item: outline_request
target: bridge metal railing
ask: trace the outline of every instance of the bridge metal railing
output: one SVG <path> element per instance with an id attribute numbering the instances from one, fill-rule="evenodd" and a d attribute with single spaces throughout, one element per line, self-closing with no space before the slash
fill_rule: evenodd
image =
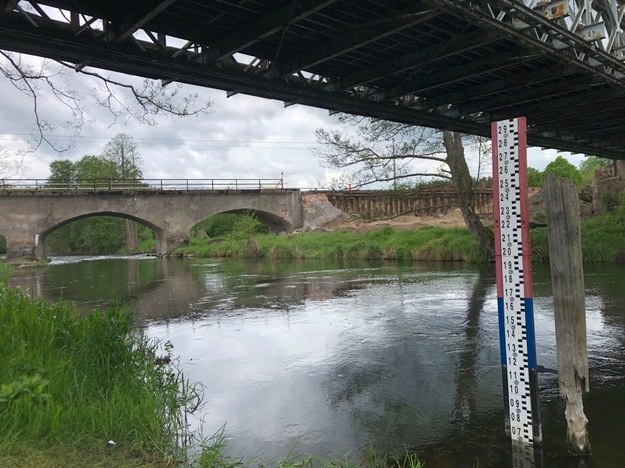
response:
<path id="1" fill-rule="evenodd" d="M 90 191 L 94 192 L 103 191 L 156 191 L 231 190 L 283 190 L 285 185 L 282 177 L 278 179 L 253 179 L 249 178 L 237 179 L 103 179 L 60 180 L 54 179 L 1 179 L 0 190 L 5 191 L 19 190 L 26 191 Z"/>

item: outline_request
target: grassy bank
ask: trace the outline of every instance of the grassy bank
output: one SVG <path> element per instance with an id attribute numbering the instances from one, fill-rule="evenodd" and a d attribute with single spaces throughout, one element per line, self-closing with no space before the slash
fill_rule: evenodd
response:
<path id="1" fill-rule="evenodd" d="M 582 254 L 584 262 L 625 262 L 625 194 L 621 194 L 619 203 L 613 212 L 587 219 L 582 220 L 581 224 L 582 244 Z M 531 230 L 532 259 L 537 262 L 545 263 L 549 261 L 548 237 L 547 228 L 539 228 Z"/>
<path id="2" fill-rule="evenodd" d="M 335 460 L 325 460 L 314 456 L 289 454 L 277 461 L 267 462 L 256 456 L 248 460 L 225 455 L 226 435 L 223 430 L 199 443 L 201 451 L 191 460 L 180 446 L 181 438 L 188 436 L 184 423 L 184 415 L 199 403 L 198 393 L 184 381 L 182 376 L 171 364 L 171 349 L 166 344 L 162 350 L 157 344 L 131 332 L 131 316 L 116 310 L 79 315 L 68 303 L 49 304 L 6 286 L 11 266 L 0 262 L 0 399 L 0 466 L 15 467 L 157 467 L 230 468 L 249 466 L 274 466 L 280 468 L 354 468 L 364 466 L 371 468 L 419 468 L 423 466 L 414 454 L 407 452 L 396 457 L 378 455 L 369 447 L 356 463 L 349 455 Z"/>
<path id="3" fill-rule="evenodd" d="M 205 237 L 192 239 L 188 246 L 178 249 L 176 253 L 203 257 L 239 257 L 285 259 L 385 260 L 408 260 L 482 262 L 486 259 L 478 248 L 477 243 L 466 228 L 448 228 L 428 227 L 406 231 L 396 231 L 388 226 L 377 231 L 363 232 L 336 231 L 332 232 L 305 232 L 282 236 L 260 233 L 247 230 L 236 230 L 223 234 L 216 238 Z M 584 262 L 625 262 L 625 194 L 614 212 L 588 219 L 582 220 L 582 248 Z M 548 237 L 546 227 L 531 230 L 532 258 L 534 262 L 545 263 L 549 261 Z"/>
<path id="4" fill-rule="evenodd" d="M 262 457 L 257 456 L 248 460 L 228 457 L 223 453 L 226 447 L 225 438 L 225 432 L 221 431 L 211 439 L 212 445 L 204 450 L 196 462 L 200 468 L 240 468 L 250 466 L 285 468 L 422 468 L 426 465 L 418 459 L 417 455 L 405 449 L 404 452 L 394 456 L 377 454 L 370 445 L 366 446 L 358 461 L 348 454 L 338 459 L 330 460 L 309 455 L 299 455 L 291 453 L 273 463 L 262 460 Z"/>
<path id="5" fill-rule="evenodd" d="M 0 284 L 0 428 L 0 466 L 173 466 L 181 455 L 178 446 L 179 437 L 184 431 L 182 416 L 184 409 L 195 402 L 196 394 L 179 372 L 168 364 L 169 355 L 162 356 L 156 343 L 131 333 L 131 317 L 118 310 L 79 316 L 68 303 L 48 304 Z M 0 269 L 6 274 L 6 264 Z"/>
<path id="6" fill-rule="evenodd" d="M 478 263 L 486 260 L 478 248 L 475 240 L 466 228 L 436 228 L 430 227 L 409 231 L 396 232 L 388 227 L 377 231 L 358 233 L 341 231 L 333 232 L 307 232 L 286 236 L 278 236 L 270 234 L 259 234 L 251 236 L 242 236 L 234 233 L 219 239 L 195 239 L 187 246 L 176 250 L 181 254 L 202 257 L 223 257 L 287 259 L 386 260 L 460 261 Z M 625 262 L 625 225 L 612 214 L 582 221 L 582 249 L 584 262 Z M 549 259 L 548 234 L 546 228 L 531 229 L 532 260 L 537 263 L 547 263 Z"/>
<path id="7" fill-rule="evenodd" d="M 330 232 L 304 232 L 287 236 L 279 236 L 271 234 L 257 234 L 251 235 L 235 232 L 229 234 L 220 239 L 194 239 L 186 246 L 178 250 L 179 253 L 205 257 L 243 257 L 285 259 L 346 259 L 425 260 L 479 262 L 484 260 L 474 239 L 466 229 L 458 228 L 449 229 L 429 227 L 416 230 L 397 232 L 391 228 L 387 227 L 380 230 L 362 233 L 340 231 Z"/>

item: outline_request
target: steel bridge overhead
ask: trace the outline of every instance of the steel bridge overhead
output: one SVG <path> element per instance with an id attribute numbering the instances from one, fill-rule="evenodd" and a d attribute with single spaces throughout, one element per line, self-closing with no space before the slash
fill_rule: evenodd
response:
<path id="1" fill-rule="evenodd" d="M 2 49 L 47 57 L 74 64 L 75 68 L 96 67 L 170 82 L 174 81 L 296 103 L 367 116 L 488 136 L 491 121 L 525 115 L 528 119 L 528 144 L 625 160 L 625 0 L 201 0 L 54 0 L 28 1 L 0 0 L 0 45 Z"/>

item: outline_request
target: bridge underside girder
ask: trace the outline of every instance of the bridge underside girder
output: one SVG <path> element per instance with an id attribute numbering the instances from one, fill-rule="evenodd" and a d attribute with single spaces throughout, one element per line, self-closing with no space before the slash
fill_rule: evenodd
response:
<path id="1" fill-rule="evenodd" d="M 94 67 L 156 79 L 180 82 L 324 108 L 383 119 L 489 136 L 491 121 L 523 115 L 528 117 L 528 142 L 533 145 L 624 160 L 625 73 L 623 28 L 624 0 L 266 0 L 147 0 L 139 1 L 37 0 L 17 2 L 4 0 L 0 2 L 0 48 L 45 57 L 73 64 L 77 70 Z"/>

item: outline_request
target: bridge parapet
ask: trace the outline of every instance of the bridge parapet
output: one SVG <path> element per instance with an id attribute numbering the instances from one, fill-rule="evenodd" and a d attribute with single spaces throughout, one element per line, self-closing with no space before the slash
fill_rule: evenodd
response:
<path id="1" fill-rule="evenodd" d="M 0 193 L 19 191 L 36 192 L 143 192 L 170 191 L 178 192 L 199 191 L 213 191 L 284 190 L 284 184 L 283 177 L 274 179 L 251 178 L 219 179 L 120 179 L 102 178 L 73 180 L 51 179 L 1 179 L 0 184 Z"/>

